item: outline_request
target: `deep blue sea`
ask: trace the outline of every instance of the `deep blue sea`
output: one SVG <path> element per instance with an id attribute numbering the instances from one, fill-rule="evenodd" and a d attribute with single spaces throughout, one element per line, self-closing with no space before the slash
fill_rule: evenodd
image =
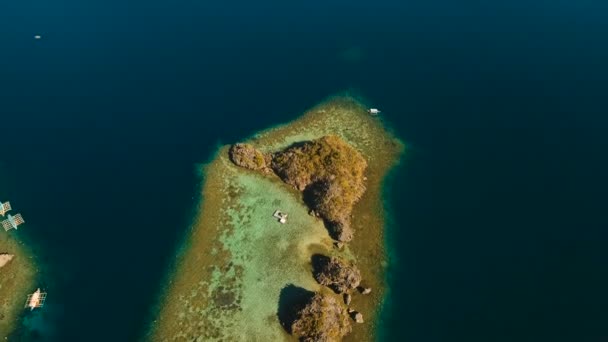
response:
<path id="1" fill-rule="evenodd" d="M 16 234 L 34 248 L 43 271 L 41 284 L 50 292 L 45 310 L 26 315 L 16 341 L 136 341 L 147 324 L 164 275 L 186 233 L 198 188 L 192 163 L 207 161 L 219 144 L 232 143 L 262 129 L 297 117 L 302 111 L 334 93 L 349 90 L 383 110 L 385 120 L 410 147 L 387 188 L 387 205 L 393 217 L 388 232 L 392 260 L 388 280 L 392 290 L 382 315 L 378 340 L 422 342 L 459 341 L 608 341 L 608 2 L 597 0 L 450 1 L 446 0 L 375 1 L 341 0 L 318 1 L 92 0 L 0 0 L 0 200 L 10 199 L 28 223 Z"/>

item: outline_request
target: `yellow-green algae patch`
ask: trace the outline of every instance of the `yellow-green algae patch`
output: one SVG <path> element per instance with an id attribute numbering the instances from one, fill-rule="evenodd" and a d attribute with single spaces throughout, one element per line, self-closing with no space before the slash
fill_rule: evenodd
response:
<path id="1" fill-rule="evenodd" d="M 33 287 L 36 277 L 36 268 L 30 250 L 15 237 L 14 235 L 19 233 L 14 231 L 6 232 L 2 229 L 0 232 L 0 253 L 5 253 L 14 255 L 13 259 L 4 266 L 0 268 L 0 337 L 6 337 L 17 327 L 18 319 L 23 311 L 23 307 L 28 293 L 35 290 Z"/>
<path id="2" fill-rule="evenodd" d="M 312 291 L 323 291 L 312 277 L 310 259 L 314 253 L 337 254 L 354 260 L 361 270 L 365 285 L 374 288 L 370 296 L 355 295 L 351 306 L 364 314 L 367 323 L 355 326 L 353 332 L 345 340 L 366 341 L 373 339 L 374 318 L 382 300 L 385 258 L 383 243 L 383 230 L 384 222 L 381 189 L 382 182 L 388 170 L 397 162 L 404 145 L 385 129 L 379 119 L 368 115 L 360 103 L 349 97 L 334 97 L 320 104 L 295 121 L 257 134 L 248 143 L 265 152 L 277 151 L 297 142 L 315 139 L 331 134 L 340 136 L 363 154 L 368 163 L 366 192 L 353 211 L 353 226 L 356 230 L 354 239 L 344 251 L 332 250 L 332 242 L 327 231 L 320 220 L 309 215 L 300 193 L 283 183 L 275 175 L 265 175 L 234 166 L 228 159 L 227 147 L 223 147 L 212 161 L 204 167 L 203 199 L 186 248 L 180 258 L 165 292 L 158 315 L 146 339 L 157 341 L 279 341 L 292 339 L 280 325 L 277 315 L 281 288 L 291 284 Z M 272 215 L 278 209 L 289 214 L 288 223 L 281 225 Z"/>

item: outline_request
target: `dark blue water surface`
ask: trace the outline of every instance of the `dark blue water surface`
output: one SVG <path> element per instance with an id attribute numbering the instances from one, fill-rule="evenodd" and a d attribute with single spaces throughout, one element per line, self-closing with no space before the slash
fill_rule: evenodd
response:
<path id="1" fill-rule="evenodd" d="M 608 339 L 608 217 L 606 213 L 608 182 L 608 3 L 604 1 L 449 1 L 445 0 L 375 1 L 128 1 L 0 1 L 0 138 L 3 146 L 0 199 L 9 198 L 28 223 L 16 234 L 33 246 L 43 270 L 41 283 L 50 292 L 46 309 L 25 316 L 16 341 L 133 341 L 142 335 L 164 276 L 186 231 L 198 188 L 192 163 L 206 161 L 219 143 L 230 143 L 276 123 L 290 120 L 330 94 L 350 89 L 384 110 L 387 122 L 411 146 L 403 163 L 395 173 L 387 197 L 394 221 L 389 230 L 392 261 L 388 278 L 391 288 L 378 334 L 382 341 L 604 341 Z"/>

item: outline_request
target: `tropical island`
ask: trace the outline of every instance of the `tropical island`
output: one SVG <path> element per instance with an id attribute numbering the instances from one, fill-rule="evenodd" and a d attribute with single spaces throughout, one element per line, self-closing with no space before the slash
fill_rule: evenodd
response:
<path id="1" fill-rule="evenodd" d="M 201 167 L 202 199 L 189 236 L 168 279 L 156 319 L 152 322 L 148 338 L 155 341 L 268 340 L 336 341 L 343 340 L 362 341 L 372 340 L 375 319 L 385 293 L 384 270 L 386 263 L 383 229 L 385 225 L 382 186 L 389 170 L 397 163 L 404 148 L 402 143 L 386 130 L 379 118 L 369 115 L 363 104 L 348 96 L 332 97 L 315 107 L 293 122 L 261 132 L 247 141 L 220 148 L 213 161 Z"/>

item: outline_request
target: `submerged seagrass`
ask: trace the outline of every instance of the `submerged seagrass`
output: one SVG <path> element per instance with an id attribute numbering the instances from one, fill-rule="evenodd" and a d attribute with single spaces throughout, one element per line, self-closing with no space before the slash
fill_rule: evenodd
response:
<path id="1" fill-rule="evenodd" d="M 376 289 L 368 296 L 353 294 L 352 304 L 371 324 L 356 324 L 345 340 L 369 340 L 374 330 L 373 319 L 382 300 L 385 258 L 382 233 L 384 224 L 381 186 L 386 173 L 397 161 L 404 146 L 386 130 L 378 119 L 368 115 L 360 103 L 349 97 L 335 97 L 317 106 L 295 121 L 260 133 L 239 147 L 250 159 L 238 159 L 244 168 L 238 167 L 231 161 L 228 147 L 223 147 L 212 161 L 204 167 L 201 208 L 193 222 L 192 234 L 168 282 L 157 318 L 152 324 L 148 338 L 157 341 L 271 340 L 276 341 L 293 339 L 281 317 L 289 314 L 291 303 L 299 292 L 292 289 L 318 293 L 332 303 L 342 303 L 339 296 L 317 282 L 313 276 L 311 260 L 314 255 L 336 256 L 357 264 L 365 285 Z M 324 158 L 333 158 L 326 146 L 354 149 L 343 156 L 357 165 L 340 177 L 318 174 L 293 173 L 305 177 L 312 176 L 307 183 L 329 187 L 336 178 L 347 179 L 352 187 L 352 200 L 343 203 L 354 207 L 351 213 L 332 216 L 331 208 L 319 203 L 314 208 L 330 223 L 352 223 L 357 233 L 349 245 L 340 250 L 333 247 L 333 240 L 321 219 L 309 214 L 309 209 L 302 194 L 284 182 L 291 184 L 289 175 L 275 176 L 269 169 L 280 170 L 280 163 L 295 159 L 294 155 L 303 150 L 314 150 Z M 275 209 L 289 214 L 287 224 L 280 224 L 273 215 Z M 314 160 L 298 158 L 307 163 L 324 163 L 322 159 Z M 270 153 L 282 151 L 273 158 L 268 158 Z M 317 191 L 327 192 L 328 188 L 313 188 Z M 367 185 L 362 185 L 365 176 Z"/>

